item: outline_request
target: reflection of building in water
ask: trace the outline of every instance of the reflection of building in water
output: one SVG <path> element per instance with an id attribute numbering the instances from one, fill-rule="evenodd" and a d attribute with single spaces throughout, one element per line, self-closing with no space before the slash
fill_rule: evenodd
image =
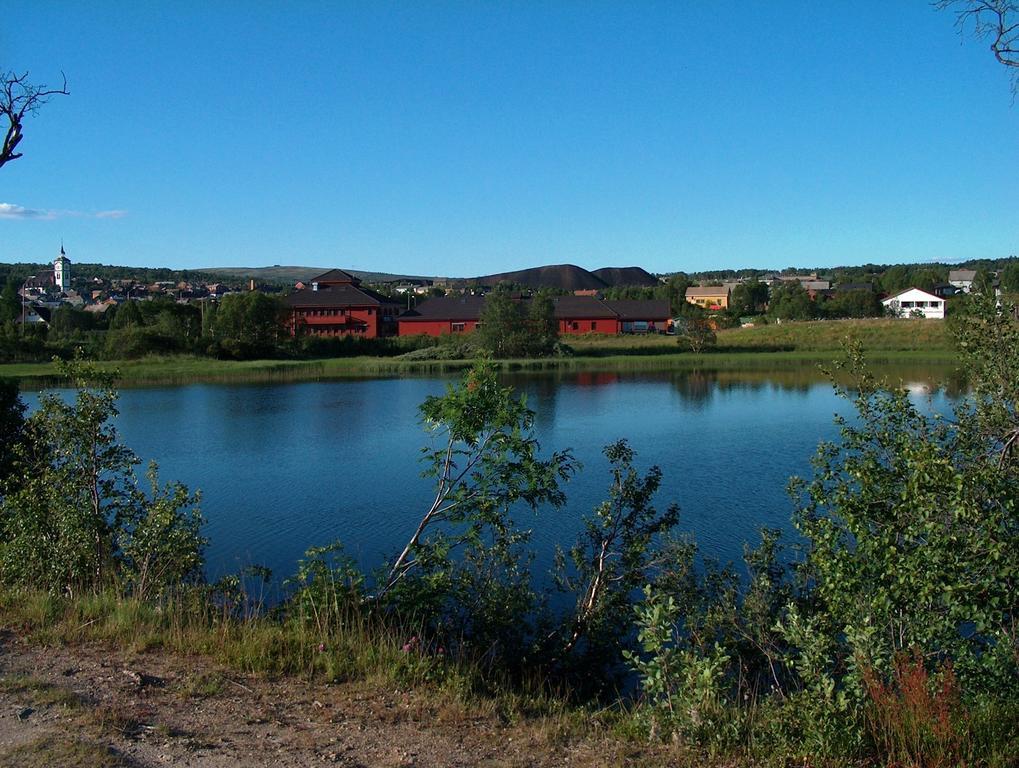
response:
<path id="1" fill-rule="evenodd" d="M 619 374 L 615 372 L 579 372 L 576 377 L 576 384 L 579 386 L 602 386 L 617 383 L 620 379 Z"/>
<path id="2" fill-rule="evenodd" d="M 916 381 L 909 382 L 907 381 L 903 381 L 900 386 L 909 393 L 915 395 L 926 395 L 931 394 L 932 391 L 930 387 L 927 383 Z"/>

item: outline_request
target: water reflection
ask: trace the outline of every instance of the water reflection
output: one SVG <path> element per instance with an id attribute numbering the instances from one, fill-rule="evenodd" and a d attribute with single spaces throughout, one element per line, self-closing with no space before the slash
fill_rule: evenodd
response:
<path id="1" fill-rule="evenodd" d="M 418 406 L 427 396 L 442 394 L 452 376 L 245 386 L 199 385 L 122 391 L 118 424 L 125 442 L 144 460 L 157 459 L 165 477 L 202 489 L 210 539 L 209 572 L 213 577 L 252 563 L 264 563 L 281 576 L 290 573 L 307 547 L 341 539 L 364 568 L 371 570 L 404 539 L 426 505 L 432 486 L 421 476 L 420 449 L 435 442 L 420 424 Z M 636 451 L 638 468 L 660 465 L 664 476 L 657 505 L 680 504 L 682 530 L 693 534 L 707 553 L 723 561 L 738 558 L 744 541 L 755 540 L 760 525 L 788 530 L 791 505 L 784 492 L 790 475 L 810 475 L 809 461 L 819 441 L 837 436 L 831 414 L 848 411 L 820 371 L 812 366 L 780 371 L 703 370 L 656 372 L 509 374 L 502 381 L 524 393 L 536 415 L 536 434 L 545 452 L 571 447 L 585 468 L 566 488 L 570 502 L 563 511 L 522 517 L 520 523 L 533 528 L 537 571 L 548 567 L 555 545 L 570 546 L 580 530 L 580 518 L 604 499 L 609 482 L 608 464 L 601 452 L 604 445 L 625 437 Z M 961 389 L 947 369 L 900 367 L 883 371 L 938 409 L 945 409 Z"/>

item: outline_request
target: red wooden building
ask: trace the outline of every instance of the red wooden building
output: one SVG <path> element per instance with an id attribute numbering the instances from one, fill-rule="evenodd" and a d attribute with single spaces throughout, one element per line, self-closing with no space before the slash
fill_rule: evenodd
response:
<path id="1" fill-rule="evenodd" d="M 290 308 L 288 327 L 292 335 L 305 334 L 328 336 L 354 335 L 369 338 L 392 336 L 398 332 L 397 318 L 402 308 L 401 304 L 368 288 L 361 287 L 359 279 L 341 270 L 331 270 L 306 282 L 305 287 L 286 297 L 283 302 Z"/>
<path id="2" fill-rule="evenodd" d="M 484 296 L 454 296 L 432 298 L 423 302 L 414 309 L 405 312 L 399 316 L 399 335 L 419 335 L 440 336 L 446 334 L 470 332 L 476 329 L 480 315 L 484 305 Z"/>
<path id="3" fill-rule="evenodd" d="M 665 300 L 638 300 L 618 301 L 604 300 L 589 296 L 562 296 L 553 298 L 554 312 L 561 335 L 573 335 L 596 333 L 614 335 L 622 333 L 652 333 L 666 330 L 671 316 L 669 302 Z M 479 296 L 433 298 L 422 303 L 416 308 L 399 316 L 399 335 L 423 334 L 433 336 L 469 332 L 476 329 L 484 306 L 485 297 Z"/>

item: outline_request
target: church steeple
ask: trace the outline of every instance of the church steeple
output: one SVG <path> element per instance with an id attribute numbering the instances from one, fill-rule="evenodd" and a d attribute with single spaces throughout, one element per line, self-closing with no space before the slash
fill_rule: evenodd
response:
<path id="1" fill-rule="evenodd" d="M 67 292 L 70 288 L 70 261 L 67 257 L 64 248 L 62 240 L 61 243 L 60 253 L 53 263 L 54 286 L 61 292 Z"/>

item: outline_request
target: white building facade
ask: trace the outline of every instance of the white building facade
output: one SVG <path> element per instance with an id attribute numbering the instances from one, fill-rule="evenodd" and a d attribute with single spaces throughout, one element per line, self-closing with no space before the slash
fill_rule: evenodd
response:
<path id="1" fill-rule="evenodd" d="M 883 300 L 882 304 L 890 314 L 899 317 L 922 317 L 928 319 L 944 319 L 946 300 L 916 288 L 911 288 Z"/>

